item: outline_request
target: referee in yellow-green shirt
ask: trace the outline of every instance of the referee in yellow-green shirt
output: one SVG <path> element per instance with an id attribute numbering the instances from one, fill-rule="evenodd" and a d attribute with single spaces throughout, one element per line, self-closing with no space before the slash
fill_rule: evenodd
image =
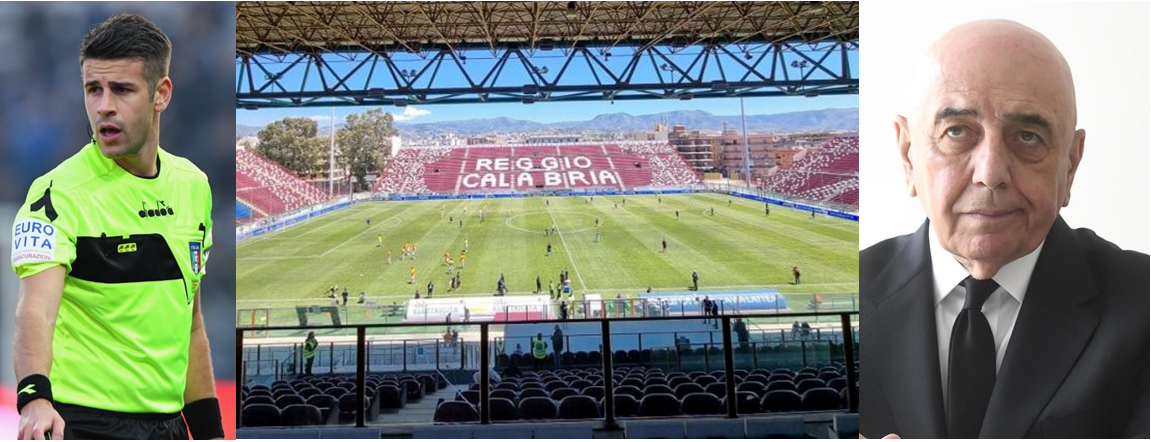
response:
<path id="1" fill-rule="evenodd" d="M 83 37 L 79 57 L 86 108 L 93 135 L 91 143 L 34 182 L 13 224 L 12 266 L 21 280 L 15 323 L 14 357 L 20 418 L 18 439 L 189 439 L 218 439 L 224 436 L 200 305 L 199 287 L 212 242 L 211 195 L 206 176 L 193 164 L 158 147 L 160 115 L 172 99 L 172 82 L 167 76 L 172 44 L 161 30 L 141 16 L 121 14 L 107 19 Z"/>

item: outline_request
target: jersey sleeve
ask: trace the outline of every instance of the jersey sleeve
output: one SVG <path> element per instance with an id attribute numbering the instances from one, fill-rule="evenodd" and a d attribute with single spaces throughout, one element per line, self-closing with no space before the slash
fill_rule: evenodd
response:
<path id="1" fill-rule="evenodd" d="M 79 213 L 73 206 L 67 192 L 59 189 L 53 189 L 53 181 L 48 177 L 42 177 L 33 182 L 25 202 L 20 208 L 14 222 L 12 234 L 13 239 L 11 260 L 13 268 L 18 277 L 24 278 L 62 264 L 69 273 L 76 256 L 75 244 Z"/>

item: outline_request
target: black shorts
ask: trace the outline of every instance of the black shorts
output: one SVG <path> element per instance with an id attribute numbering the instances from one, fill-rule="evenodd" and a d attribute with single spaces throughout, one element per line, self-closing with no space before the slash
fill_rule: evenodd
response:
<path id="1" fill-rule="evenodd" d="M 65 440 L 80 439 L 124 439 L 147 440 L 163 439 L 174 440 L 188 440 L 189 436 L 183 419 L 180 413 L 128 413 L 109 411 L 56 402 L 55 408 L 65 422 Z"/>

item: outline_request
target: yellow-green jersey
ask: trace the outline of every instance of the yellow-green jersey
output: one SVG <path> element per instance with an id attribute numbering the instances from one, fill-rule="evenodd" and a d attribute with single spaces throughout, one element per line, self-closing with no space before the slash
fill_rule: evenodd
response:
<path id="1" fill-rule="evenodd" d="M 113 411 L 135 413 L 175 413 L 183 408 L 194 297 L 205 269 L 212 236 L 211 195 L 206 176 L 189 161 L 158 148 L 158 174 L 150 179 L 134 176 L 101 154 L 94 142 L 34 182 L 14 222 L 12 262 L 16 274 L 22 279 L 58 265 L 66 268 L 63 293 L 53 335 L 51 377 L 55 401 Z"/>

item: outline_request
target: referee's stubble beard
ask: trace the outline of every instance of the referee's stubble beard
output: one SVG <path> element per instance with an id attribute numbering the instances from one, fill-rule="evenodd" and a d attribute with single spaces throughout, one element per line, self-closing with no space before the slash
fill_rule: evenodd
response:
<path id="1" fill-rule="evenodd" d="M 149 161 L 154 163 L 159 133 L 159 115 L 167 106 L 171 98 L 172 84 L 168 77 L 159 78 L 154 89 L 143 76 L 144 63 L 142 59 L 125 58 L 108 60 L 88 59 L 83 62 L 82 69 L 86 111 L 97 144 L 102 154 L 129 170 L 149 167 Z"/>

